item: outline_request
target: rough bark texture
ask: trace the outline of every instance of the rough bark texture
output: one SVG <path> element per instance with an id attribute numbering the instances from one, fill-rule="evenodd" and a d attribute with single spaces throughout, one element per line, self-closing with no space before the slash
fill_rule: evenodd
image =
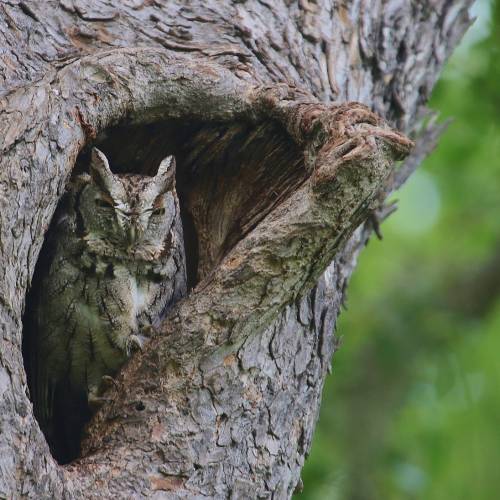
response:
<path id="1" fill-rule="evenodd" d="M 333 331 L 347 282 L 374 223 L 362 224 L 370 212 L 379 208 L 384 196 L 402 183 L 436 141 L 436 126 L 422 123 L 427 114 L 425 103 L 443 63 L 469 24 L 468 1 L 283 1 L 141 1 L 67 0 L 42 2 L 9 0 L 0 5 L 0 319 L 0 496 L 43 498 L 226 498 L 288 498 L 300 480 L 300 470 L 309 449 L 325 377 L 336 345 Z M 179 167 L 178 182 L 187 230 L 192 292 L 170 313 L 157 337 L 125 367 L 113 392 L 113 402 L 102 408 L 88 430 L 84 458 L 66 467 L 56 465 L 31 411 L 22 359 L 22 316 L 26 294 L 49 222 L 74 166 L 84 167 L 86 146 L 102 143 L 129 168 L 146 173 L 164 150 L 175 153 Z M 417 140 L 414 152 L 398 172 L 392 162 L 408 153 L 411 143 L 362 105 L 345 102 L 360 101 L 392 126 Z"/>

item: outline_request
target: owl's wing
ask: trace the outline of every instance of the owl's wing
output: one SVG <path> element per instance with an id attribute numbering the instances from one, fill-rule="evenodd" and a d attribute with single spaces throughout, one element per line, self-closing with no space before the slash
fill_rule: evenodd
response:
<path id="1" fill-rule="evenodd" d="M 51 410 L 51 401 L 53 397 L 53 390 L 48 383 L 47 374 L 40 350 L 40 339 L 43 333 L 40 318 L 47 312 L 42 310 L 44 303 L 44 293 L 49 272 L 57 247 L 53 233 L 49 232 L 42 247 L 26 302 L 26 308 L 23 320 L 23 349 L 25 361 L 25 365 L 31 399 L 34 406 L 34 411 L 41 427 L 45 431 L 44 427 L 50 416 Z"/>
<path id="2" fill-rule="evenodd" d="M 84 424 L 91 418 L 84 387 L 72 385 L 70 374 L 72 360 L 70 355 L 69 342 L 71 329 L 77 324 L 73 321 L 64 321 L 64 309 L 71 298 L 53 295 L 51 280 L 44 280 L 44 291 L 46 295 L 39 303 L 40 307 L 34 317 L 36 329 L 33 333 L 35 340 L 30 360 L 31 374 L 30 386 L 35 415 L 51 449 L 53 456 L 61 463 L 66 463 L 79 455 L 81 434 Z"/>
<path id="3" fill-rule="evenodd" d="M 64 419 L 59 401 L 67 402 L 70 407 L 80 407 L 86 396 L 79 394 L 74 397 L 68 375 L 70 363 L 68 356 L 66 339 L 68 325 L 64 318 L 64 309 L 71 298 L 64 292 L 66 280 L 69 290 L 74 276 L 65 275 L 63 268 L 77 250 L 71 236 L 75 222 L 74 213 L 70 207 L 73 200 L 73 193 L 68 193 L 54 216 L 54 221 L 46 236 L 35 271 L 31 288 L 28 294 L 24 318 L 23 349 L 30 393 L 35 415 L 53 453 L 59 460 L 64 461 L 65 445 L 58 444 L 58 436 L 65 434 L 65 419 L 69 422 L 72 418 Z"/>
<path id="4" fill-rule="evenodd" d="M 55 391 L 55 385 L 54 378 L 51 374 L 51 369 L 56 363 L 60 368 L 64 363 L 64 359 L 56 360 L 50 351 L 50 346 L 44 344 L 48 340 L 54 342 L 59 334 L 57 327 L 49 330 L 51 311 L 47 308 L 51 306 L 46 294 L 51 290 L 48 282 L 50 263 L 48 256 L 54 255 L 48 245 L 44 245 L 42 260 L 38 262 L 36 272 L 27 302 L 24 326 L 24 347 L 25 363 L 31 399 L 33 403 L 35 415 L 43 432 L 47 438 L 52 434 L 51 428 Z"/>

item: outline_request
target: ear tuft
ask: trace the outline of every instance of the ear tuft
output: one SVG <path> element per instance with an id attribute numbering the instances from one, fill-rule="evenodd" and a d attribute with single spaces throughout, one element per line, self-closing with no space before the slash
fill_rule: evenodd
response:
<path id="1" fill-rule="evenodd" d="M 174 156 L 172 155 L 171 155 L 162 160 L 162 161 L 159 166 L 157 176 L 162 175 L 164 175 L 170 171 L 175 174 L 175 169 L 176 165 Z"/>
<path id="2" fill-rule="evenodd" d="M 103 189 L 109 192 L 111 191 L 115 183 L 114 176 L 110 169 L 108 160 L 107 159 L 103 152 L 93 146 L 91 153 L 90 174 L 94 181 Z"/>
<path id="3" fill-rule="evenodd" d="M 174 156 L 170 155 L 163 160 L 162 161 L 159 166 L 158 171 L 154 179 L 154 181 L 162 191 L 165 191 L 172 188 L 174 186 L 175 178 L 176 164 Z"/>

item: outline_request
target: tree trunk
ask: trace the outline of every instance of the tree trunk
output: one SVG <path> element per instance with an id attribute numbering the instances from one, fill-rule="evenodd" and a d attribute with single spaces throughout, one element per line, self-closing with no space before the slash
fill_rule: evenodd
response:
<path id="1" fill-rule="evenodd" d="M 233 0 L 202 1 L 108 0 L 7 0 L 0 5 L 1 64 L 0 69 L 0 321 L 0 497 L 63 498 L 289 498 L 298 485 L 319 410 L 321 392 L 336 344 L 333 333 L 348 281 L 360 250 L 379 220 L 391 210 L 382 205 L 387 194 L 397 189 L 434 145 L 440 132 L 424 106 L 443 63 L 470 23 L 467 11 L 471 1 L 425 1 Z M 52 459 L 31 407 L 22 356 L 23 311 L 34 270 L 50 220 L 72 171 L 84 168 L 89 145 L 99 144 L 115 163 L 147 174 L 158 159 L 171 152 L 176 155 L 191 291 L 167 316 L 158 335 L 124 367 L 109 398 L 88 427 L 82 458 L 62 467 Z M 410 152 L 413 143 L 396 129 L 416 140 L 411 154 L 397 170 L 393 164 Z"/>

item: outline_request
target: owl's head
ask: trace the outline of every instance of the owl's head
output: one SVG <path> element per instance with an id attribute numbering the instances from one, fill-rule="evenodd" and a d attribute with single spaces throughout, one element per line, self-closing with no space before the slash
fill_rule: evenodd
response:
<path id="1" fill-rule="evenodd" d="M 162 161 L 155 177 L 127 174 L 112 174 L 106 156 L 96 148 L 92 148 L 89 181 L 82 190 L 77 204 L 84 230 L 88 238 L 110 243 L 119 248 L 132 249 L 142 245 L 157 247 L 162 245 L 173 224 L 178 211 L 175 190 L 175 161 L 172 155 Z"/>

